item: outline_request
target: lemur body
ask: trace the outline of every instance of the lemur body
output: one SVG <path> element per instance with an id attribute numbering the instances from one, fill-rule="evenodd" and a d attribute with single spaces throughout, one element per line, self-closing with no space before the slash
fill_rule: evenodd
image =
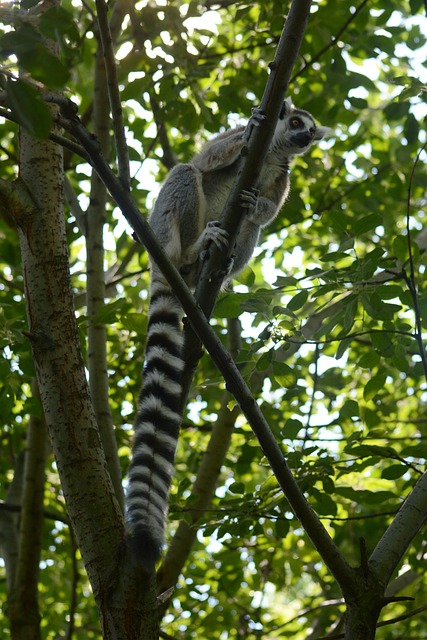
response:
<path id="1" fill-rule="evenodd" d="M 182 308 L 156 264 L 152 262 L 151 293 L 143 383 L 139 399 L 127 495 L 127 538 L 136 556 L 148 569 L 159 557 L 163 546 L 169 488 L 173 472 L 173 464 L 180 423 L 181 376 L 183 369 L 181 317 Z M 220 245 L 228 242 L 227 235 L 217 222 L 224 208 L 238 171 L 241 152 L 246 143 L 244 126 L 215 136 L 189 164 L 179 164 L 171 171 L 160 192 L 149 219 L 154 232 L 165 251 L 190 287 L 195 287 L 200 271 L 204 253 L 210 242 Z M 248 263 L 258 242 L 260 230 L 274 220 L 289 193 L 289 162 L 293 155 L 305 153 L 314 142 L 323 138 L 328 129 L 317 127 L 312 116 L 307 111 L 296 109 L 288 99 L 283 105 L 275 132 L 255 189 L 241 193 L 242 206 L 247 209 L 237 238 L 231 270 L 228 277 L 235 275 Z"/>

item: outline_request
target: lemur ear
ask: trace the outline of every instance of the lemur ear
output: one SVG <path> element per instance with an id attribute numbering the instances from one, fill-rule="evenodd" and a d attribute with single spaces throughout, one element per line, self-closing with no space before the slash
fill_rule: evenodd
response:
<path id="1" fill-rule="evenodd" d="M 317 141 L 322 139 L 331 135 L 333 131 L 331 128 L 323 126 L 318 126 L 317 128 L 316 126 L 316 131 L 314 137 L 314 141 Z"/>
<path id="2" fill-rule="evenodd" d="M 283 119 L 286 115 L 289 115 L 294 107 L 293 102 L 292 104 L 292 99 L 288 97 L 283 103 L 281 110 L 279 114 L 279 119 Z"/>

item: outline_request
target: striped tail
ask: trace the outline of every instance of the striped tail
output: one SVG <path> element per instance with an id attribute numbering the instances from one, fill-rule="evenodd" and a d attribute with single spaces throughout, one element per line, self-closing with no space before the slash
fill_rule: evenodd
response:
<path id="1" fill-rule="evenodd" d="M 181 377 L 183 368 L 182 351 L 183 339 L 181 325 L 182 309 L 167 283 L 155 267 L 152 272 L 151 295 L 143 380 L 134 427 L 135 432 L 128 478 L 126 525 L 128 541 L 134 555 L 146 569 L 152 568 L 159 557 L 165 542 L 165 524 L 168 505 L 169 488 L 174 470 L 174 459 L 180 424 Z"/>

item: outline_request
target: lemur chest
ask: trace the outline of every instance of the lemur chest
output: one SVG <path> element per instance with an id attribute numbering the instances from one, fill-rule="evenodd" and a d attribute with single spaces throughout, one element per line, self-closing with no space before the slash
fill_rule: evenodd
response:
<path id="1" fill-rule="evenodd" d="M 206 209 L 205 215 L 207 221 L 216 220 L 220 217 L 232 188 L 237 172 L 237 164 L 218 170 L 204 173 L 202 178 Z"/>
<path id="2" fill-rule="evenodd" d="M 205 199 L 205 221 L 218 220 L 224 208 L 234 183 L 238 169 L 238 162 L 222 169 L 203 173 L 202 179 L 203 191 Z M 260 197 L 265 197 L 269 198 L 274 193 L 273 200 L 277 200 L 276 191 L 282 191 L 282 181 L 284 191 L 288 176 L 289 169 L 288 164 L 280 164 L 267 159 L 263 167 L 256 187 L 259 191 Z"/>
<path id="3" fill-rule="evenodd" d="M 263 194 L 267 194 L 283 180 L 287 180 L 289 173 L 289 166 L 288 162 L 279 162 L 275 159 L 267 158 L 260 173 L 259 183 L 262 187 L 258 187 Z"/>

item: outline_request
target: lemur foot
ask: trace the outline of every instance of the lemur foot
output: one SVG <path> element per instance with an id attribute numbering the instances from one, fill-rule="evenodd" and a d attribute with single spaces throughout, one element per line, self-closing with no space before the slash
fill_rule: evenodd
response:
<path id="1" fill-rule="evenodd" d="M 211 221 L 207 223 L 202 235 L 203 243 L 204 248 L 207 249 L 210 242 L 213 242 L 218 249 L 228 246 L 229 240 L 229 235 L 220 225 L 219 221 Z"/>
<path id="2" fill-rule="evenodd" d="M 248 212 L 247 212 L 249 216 L 254 214 L 257 207 L 259 194 L 259 190 L 255 188 L 250 189 L 252 190 L 242 190 L 240 197 L 241 205 L 246 208 L 247 208 Z"/>
<path id="3" fill-rule="evenodd" d="M 266 119 L 266 116 L 262 109 L 258 107 L 256 107 L 252 109 L 252 114 L 250 119 L 251 123 L 255 126 L 259 126 L 260 123 Z"/>
<path id="4" fill-rule="evenodd" d="M 233 269 L 234 263 L 234 256 L 230 256 L 228 259 L 222 272 L 222 278 L 225 279 L 230 275 Z"/>
<path id="5" fill-rule="evenodd" d="M 234 258 L 230 257 L 227 261 L 224 268 L 223 269 L 219 269 L 214 272 L 215 276 L 215 279 L 219 280 L 226 281 L 228 277 L 232 271 L 234 263 Z"/>

